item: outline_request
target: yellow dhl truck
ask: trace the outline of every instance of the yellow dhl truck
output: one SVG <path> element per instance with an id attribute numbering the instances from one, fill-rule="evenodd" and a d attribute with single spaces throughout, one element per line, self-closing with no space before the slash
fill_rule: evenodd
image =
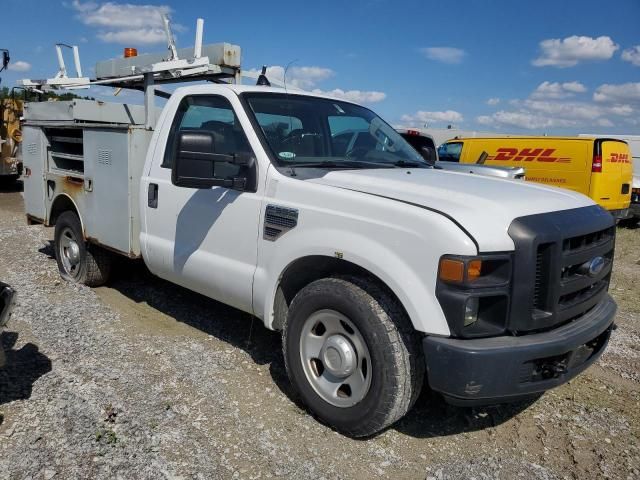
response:
<path id="1" fill-rule="evenodd" d="M 485 163 L 489 165 L 514 166 L 521 166 L 526 168 L 526 180 L 569 189 L 586 195 L 606 209 L 615 217 L 621 219 L 627 217 L 631 198 L 631 188 L 633 171 L 632 158 L 627 143 L 619 139 L 588 137 L 501 137 L 499 138 L 454 138 L 442 144 L 438 150 L 439 160 L 466 163 Z"/>

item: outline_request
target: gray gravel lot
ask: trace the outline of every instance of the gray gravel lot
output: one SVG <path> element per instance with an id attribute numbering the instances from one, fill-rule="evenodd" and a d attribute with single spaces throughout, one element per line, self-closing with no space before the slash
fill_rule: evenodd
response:
<path id="1" fill-rule="evenodd" d="M 299 404 L 288 383 L 284 369 L 279 335 L 268 331 L 245 314 L 151 276 L 140 263 L 121 262 L 115 279 L 106 287 L 94 289 L 67 284 L 59 278 L 50 242 L 51 230 L 25 224 L 21 195 L 18 188 L 0 191 L 0 278 L 18 289 L 17 308 L 1 340 L 8 352 L 8 365 L 0 374 L 0 479 L 147 478 L 414 478 L 419 479 L 484 478 L 640 478 L 640 361 L 640 313 L 638 303 L 625 298 L 640 295 L 640 230 L 620 232 L 612 293 L 622 302 L 610 349 L 595 367 L 568 384 L 546 394 L 535 403 L 479 409 L 450 408 L 436 396 L 426 392 L 406 419 L 376 437 L 364 440 L 347 439 L 314 420 Z"/>

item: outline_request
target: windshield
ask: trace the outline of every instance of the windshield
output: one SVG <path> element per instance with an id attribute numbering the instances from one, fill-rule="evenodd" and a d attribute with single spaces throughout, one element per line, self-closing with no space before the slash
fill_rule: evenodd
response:
<path id="1" fill-rule="evenodd" d="M 278 165 L 283 166 L 340 168 L 429 167 L 422 157 L 391 127 L 371 111 L 363 107 L 341 101 L 307 96 L 267 93 L 245 93 L 246 99 Z"/>

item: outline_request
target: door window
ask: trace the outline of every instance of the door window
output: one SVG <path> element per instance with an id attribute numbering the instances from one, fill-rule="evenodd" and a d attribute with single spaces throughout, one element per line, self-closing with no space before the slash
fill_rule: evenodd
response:
<path id="1" fill-rule="evenodd" d="M 175 117 L 168 138 L 162 167 L 171 169 L 178 145 L 176 140 L 179 133 L 185 131 L 203 131 L 212 132 L 214 139 L 215 153 L 231 155 L 251 151 L 247 138 L 228 99 L 218 96 L 199 95 L 186 97 L 182 100 Z M 235 164 L 221 162 L 216 164 L 216 177 L 225 178 L 237 176 L 243 167 Z"/>
<path id="2" fill-rule="evenodd" d="M 460 142 L 454 142 L 452 143 L 447 143 L 443 144 L 438 148 L 438 152 L 439 160 L 446 161 L 459 162 L 461 152 L 463 144 Z"/>

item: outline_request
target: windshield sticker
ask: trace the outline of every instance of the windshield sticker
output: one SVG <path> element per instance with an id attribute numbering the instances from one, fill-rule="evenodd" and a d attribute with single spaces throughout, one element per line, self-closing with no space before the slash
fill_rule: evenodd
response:
<path id="1" fill-rule="evenodd" d="M 345 112 L 339 105 L 335 104 L 332 105 L 336 108 L 336 111 L 341 114 L 345 114 Z"/>
<path id="2" fill-rule="evenodd" d="M 278 155 L 280 158 L 288 160 L 295 158 L 296 154 L 293 152 L 283 151 L 285 152 L 279 152 Z"/>

